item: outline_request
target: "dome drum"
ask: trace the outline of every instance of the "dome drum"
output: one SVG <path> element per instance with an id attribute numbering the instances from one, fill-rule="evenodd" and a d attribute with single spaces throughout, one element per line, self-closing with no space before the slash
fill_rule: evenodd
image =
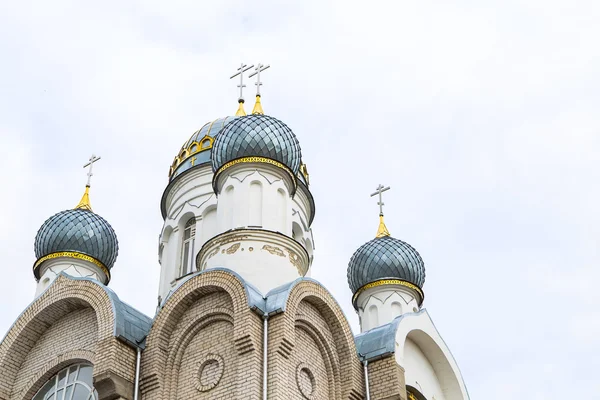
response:
<path id="1" fill-rule="evenodd" d="M 267 170 L 271 170 L 278 174 L 274 176 L 281 176 L 288 188 L 288 191 L 292 197 L 295 194 L 298 184 L 297 178 L 287 166 L 274 160 L 263 157 L 253 157 L 243 157 L 231 161 L 222 166 L 213 176 L 213 188 L 215 193 L 219 194 L 223 185 L 224 180 L 231 174 L 227 174 L 224 172 L 232 172 L 232 169 L 239 170 L 248 169 L 255 170 L 258 163 Z"/>
<path id="2" fill-rule="evenodd" d="M 360 288 L 353 294 L 352 299 L 352 303 L 355 308 L 357 308 L 357 303 L 360 296 L 362 294 L 368 290 L 377 287 L 386 285 L 387 286 L 401 286 L 407 289 L 416 293 L 418 301 L 419 306 L 423 304 L 424 298 L 424 293 L 422 289 L 415 285 L 410 282 L 395 278 L 392 277 L 388 278 L 383 278 L 366 284 Z"/>

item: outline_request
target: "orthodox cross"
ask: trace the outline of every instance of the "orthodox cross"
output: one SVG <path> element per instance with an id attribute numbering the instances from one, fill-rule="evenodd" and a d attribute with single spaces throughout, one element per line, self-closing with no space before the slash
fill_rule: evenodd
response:
<path id="1" fill-rule="evenodd" d="M 270 67 L 270 65 L 266 65 L 266 66 L 260 63 L 256 66 L 255 71 L 255 72 L 249 75 L 249 78 L 256 76 L 257 76 L 257 80 L 255 84 L 257 87 L 257 96 L 260 96 L 260 86 L 262 86 L 262 82 L 260 80 L 260 73 Z"/>
<path id="2" fill-rule="evenodd" d="M 383 216 L 383 205 L 385 204 L 382 199 L 382 193 L 390 189 L 390 187 L 385 187 L 382 185 L 380 183 L 376 190 L 376 192 L 372 193 L 371 196 L 372 197 L 376 195 L 379 195 L 379 202 L 377 203 L 380 207 L 380 216 Z"/>
<path id="3" fill-rule="evenodd" d="M 90 187 L 91 178 L 93 175 L 92 170 L 93 164 L 101 159 L 101 157 L 98 157 L 93 154 L 92 155 L 90 158 L 88 163 L 84 165 L 84 169 L 85 168 L 89 166 L 89 170 L 87 176 L 88 176 L 87 187 Z"/>
<path id="4" fill-rule="evenodd" d="M 247 86 L 243 83 L 243 73 L 249 70 L 254 67 L 254 65 L 248 66 L 242 62 L 240 65 L 240 68 L 237 68 L 238 72 L 230 77 L 230 79 L 232 79 L 237 76 L 239 75 L 240 77 L 240 84 L 236 86 L 240 88 L 239 102 L 243 102 L 243 88 Z"/>

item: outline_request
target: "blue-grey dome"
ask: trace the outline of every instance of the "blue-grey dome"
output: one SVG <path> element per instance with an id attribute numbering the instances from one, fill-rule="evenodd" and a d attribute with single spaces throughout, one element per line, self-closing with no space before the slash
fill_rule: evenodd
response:
<path id="1" fill-rule="evenodd" d="M 422 288 L 425 280 L 425 269 L 423 260 L 417 251 L 407 243 L 389 236 L 382 236 L 374 239 L 364 244 L 356 250 L 349 262 L 347 273 L 348 284 L 354 294 L 367 284 L 383 279 L 396 279 L 408 282 Z"/>
<path id="2" fill-rule="evenodd" d="M 66 210 L 58 213 L 46 220 L 37 233 L 35 240 L 35 254 L 38 260 L 53 253 L 66 252 L 72 252 L 87 255 L 100 262 L 108 269 L 112 268 L 118 255 L 118 240 L 112 227 L 105 219 L 91 211 L 78 208 L 79 209 Z"/>
<path id="3" fill-rule="evenodd" d="M 261 157 L 280 162 L 292 171 L 294 176 L 298 173 L 301 161 L 301 151 L 299 142 L 290 128 L 283 122 L 273 117 L 261 114 L 254 114 L 236 118 L 227 124 L 216 137 L 211 156 L 212 166 L 214 172 L 218 171 L 222 166 L 231 161 L 245 157 Z"/>
<path id="4" fill-rule="evenodd" d="M 229 117 L 220 118 L 205 124 L 200 129 L 193 133 L 191 137 L 184 143 L 179 152 L 175 157 L 169 172 L 169 180 L 173 180 L 177 176 L 194 167 L 208 163 L 211 159 L 211 151 L 215 137 L 225 125 L 237 117 Z"/>

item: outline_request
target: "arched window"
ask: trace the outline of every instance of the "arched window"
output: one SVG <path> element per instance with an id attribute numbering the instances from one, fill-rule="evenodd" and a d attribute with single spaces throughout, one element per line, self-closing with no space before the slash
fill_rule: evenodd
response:
<path id="1" fill-rule="evenodd" d="M 184 229 L 182 246 L 181 267 L 181 275 L 185 275 L 189 273 L 193 272 L 193 265 L 194 239 L 196 231 L 196 222 L 195 217 L 191 217 L 187 222 Z"/>
<path id="2" fill-rule="evenodd" d="M 376 306 L 372 304 L 369 308 L 369 329 L 375 328 L 375 327 L 379 326 L 378 315 L 378 310 Z"/>
<path id="3" fill-rule="evenodd" d="M 401 315 L 402 315 L 402 307 L 400 303 L 398 302 L 394 302 L 391 304 L 392 318 L 395 318 Z"/>
<path id="4" fill-rule="evenodd" d="M 249 221 L 248 225 L 254 227 L 262 227 L 262 207 L 263 203 L 262 196 L 262 187 L 261 183 L 257 181 L 254 181 L 250 184 L 248 200 L 249 210 Z"/>
<path id="5" fill-rule="evenodd" d="M 92 385 L 92 366 L 87 364 L 78 364 L 66 368 L 62 370 L 48 381 L 37 393 L 32 400 L 97 400 L 98 396 L 96 391 Z"/>

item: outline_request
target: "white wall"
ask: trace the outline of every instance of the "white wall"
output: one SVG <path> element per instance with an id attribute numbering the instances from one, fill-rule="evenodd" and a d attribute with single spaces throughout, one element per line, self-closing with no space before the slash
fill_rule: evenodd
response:
<path id="1" fill-rule="evenodd" d="M 427 399 L 446 400 L 468 400 L 469 396 L 459 368 L 448 347 L 439 334 L 426 310 L 422 310 L 418 313 L 404 314 L 398 325 L 396 333 L 396 346 L 395 357 L 398 364 L 404 368 L 405 372 L 406 384 L 417 388 Z"/>
<path id="2" fill-rule="evenodd" d="M 206 242 L 218 235 L 232 229 L 255 227 L 284 234 L 292 238 L 293 225 L 296 229 L 296 239 L 300 246 L 310 253 L 307 261 L 310 268 L 314 246 L 309 224 L 310 203 L 307 194 L 299 188 L 293 198 L 289 196 L 293 189 L 293 182 L 285 172 L 268 164 L 239 164 L 226 170 L 219 178 L 220 192 L 218 197 L 214 193 L 212 183 L 213 175 L 210 165 L 201 166 L 185 173 L 169 190 L 165 199 L 166 216 L 159 240 L 159 261 L 161 265 L 161 275 L 159 287 L 159 294 L 163 299 L 176 284 L 177 279 L 181 277 L 181 259 L 182 237 L 184 226 L 190 216 L 196 217 L 196 234 L 194 242 L 194 260 Z M 231 265 L 220 265 L 234 270 Z M 228 259 L 229 263 L 233 262 L 233 258 Z"/>
<path id="3" fill-rule="evenodd" d="M 411 289 L 400 285 L 383 285 L 368 289 L 362 292 L 357 300 L 358 311 L 361 328 L 361 333 L 379 326 L 389 323 L 395 318 L 403 314 L 417 312 L 420 308 L 417 299 L 417 293 Z"/>
<path id="4" fill-rule="evenodd" d="M 35 297 L 38 297 L 56 278 L 62 271 L 74 277 L 88 277 L 96 280 L 102 283 L 106 284 L 108 280 L 107 277 L 99 267 L 92 263 L 84 260 L 67 257 L 60 257 L 44 261 L 40 269 L 40 278 L 36 287 Z"/>
<path id="5" fill-rule="evenodd" d="M 446 400 L 443 393 L 434 370 L 427 358 L 418 346 L 412 340 L 406 339 L 404 347 L 404 363 L 406 384 L 417 388 L 427 399 Z"/>

